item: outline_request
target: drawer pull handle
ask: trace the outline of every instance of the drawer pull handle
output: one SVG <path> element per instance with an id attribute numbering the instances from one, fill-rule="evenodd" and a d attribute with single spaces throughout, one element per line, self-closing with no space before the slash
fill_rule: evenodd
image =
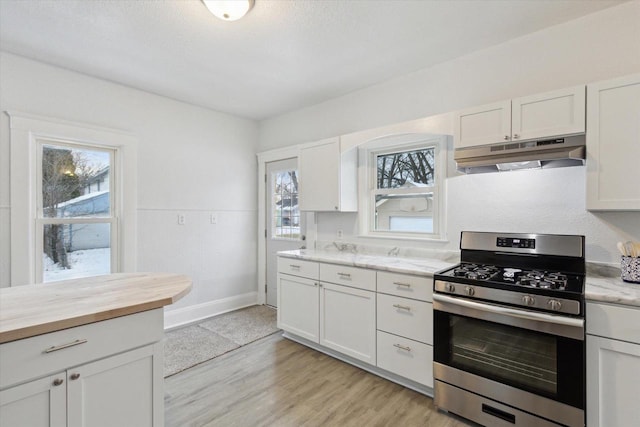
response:
<path id="1" fill-rule="evenodd" d="M 393 344 L 393 346 L 399 349 L 409 352 L 411 352 L 411 348 L 407 346 L 404 346 L 400 344 Z"/>
<path id="2" fill-rule="evenodd" d="M 49 353 L 53 352 L 67 348 L 85 343 L 87 342 L 87 339 L 77 339 L 75 341 L 57 346 L 53 346 L 44 350 L 44 353 Z"/>
<path id="3" fill-rule="evenodd" d="M 393 304 L 393 308 L 394 307 L 398 309 L 404 310 L 411 311 L 411 307 L 410 306 L 406 306 L 398 304 Z"/>
<path id="4" fill-rule="evenodd" d="M 80 373 L 74 373 L 70 375 L 70 379 L 72 380 L 76 380 L 80 378 Z"/>
<path id="5" fill-rule="evenodd" d="M 393 284 L 399 287 L 403 287 L 410 288 L 411 286 L 411 284 L 399 282 L 393 282 Z"/>
<path id="6" fill-rule="evenodd" d="M 64 380 L 59 378 L 58 378 L 54 380 L 52 384 L 55 386 L 59 386 L 63 384 Z"/>
<path id="7" fill-rule="evenodd" d="M 299 269 L 302 267 L 299 265 L 290 265 L 290 268 L 295 269 Z"/>
<path id="8" fill-rule="evenodd" d="M 341 277 L 339 278 L 346 279 L 350 279 L 351 275 L 349 273 L 345 273 L 339 272 L 336 274 Z"/>

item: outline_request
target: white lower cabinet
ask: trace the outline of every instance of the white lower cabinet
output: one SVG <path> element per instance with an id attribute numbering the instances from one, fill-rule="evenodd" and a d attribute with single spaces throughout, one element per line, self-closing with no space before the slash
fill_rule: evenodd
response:
<path id="1" fill-rule="evenodd" d="M 587 335 L 587 423 L 588 427 L 629 426 L 637 425 L 640 419 L 640 407 L 639 403 L 640 387 L 640 345 L 611 339 Z"/>
<path id="2" fill-rule="evenodd" d="M 433 338 L 432 279 L 427 277 L 401 274 L 320 262 L 313 262 L 281 257 L 278 264 L 278 327 L 294 336 L 319 345 L 313 348 L 331 350 L 331 354 L 338 353 L 349 357 L 353 364 L 366 363 L 361 367 L 428 394 L 433 386 Z"/>
<path id="3" fill-rule="evenodd" d="M 433 388 L 433 309 L 431 300 L 432 294 L 432 281 L 423 277 L 411 276 L 386 272 L 378 272 L 377 329 L 377 345 L 378 367 L 428 387 Z"/>
<path id="4" fill-rule="evenodd" d="M 279 328 L 316 343 L 319 343 L 319 288 L 317 280 L 283 274 L 278 274 L 278 306 L 277 319 Z"/>
<path id="5" fill-rule="evenodd" d="M 2 344 L 0 366 L 0 426 L 59 427 L 162 426 L 164 422 L 163 395 L 163 346 L 160 341 L 163 333 L 163 309 L 157 309 Z M 135 339 L 139 343 L 138 349 L 133 343 Z"/>
<path id="6" fill-rule="evenodd" d="M 320 344 L 326 347 L 340 352 L 346 355 L 373 365 L 376 363 L 376 296 L 375 292 L 328 283 L 320 282 Z"/>
<path id="7" fill-rule="evenodd" d="M 154 426 L 154 395 L 148 391 L 153 390 L 155 381 L 163 381 L 162 377 L 154 377 L 154 372 L 162 371 L 162 362 L 153 344 L 136 350 L 101 360 L 67 371 L 68 427 L 78 427 L 141 426 Z"/>
<path id="8" fill-rule="evenodd" d="M 400 297 L 382 294 L 378 294 L 377 307 L 377 329 L 386 332 L 402 336 L 417 341 L 429 344 L 433 344 L 433 330 L 432 326 L 433 313 L 432 304 Z"/>
<path id="9" fill-rule="evenodd" d="M 62 372 L 32 381 L 0 391 L 0 426 L 58 427 L 66 427 L 66 373 Z"/>
<path id="10" fill-rule="evenodd" d="M 429 387 L 433 387 L 433 346 L 388 333 L 377 331 L 377 366 L 388 371 Z"/>
<path id="11" fill-rule="evenodd" d="M 640 386 L 640 311 L 636 308 L 603 304 L 587 303 L 587 334 L 586 338 L 587 354 L 587 423 L 588 427 L 637 426 L 640 419 L 640 407 L 639 403 Z"/>

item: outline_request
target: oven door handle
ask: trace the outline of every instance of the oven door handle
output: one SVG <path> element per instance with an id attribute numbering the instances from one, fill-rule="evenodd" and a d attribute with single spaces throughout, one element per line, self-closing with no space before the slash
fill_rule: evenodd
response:
<path id="1" fill-rule="evenodd" d="M 584 341 L 584 319 L 574 318 L 537 312 L 526 311 L 498 305 L 479 302 L 437 294 L 433 294 L 434 310 L 442 311 L 469 317 L 473 317 L 537 331 L 551 333 Z M 481 315 L 486 312 L 486 316 Z"/>

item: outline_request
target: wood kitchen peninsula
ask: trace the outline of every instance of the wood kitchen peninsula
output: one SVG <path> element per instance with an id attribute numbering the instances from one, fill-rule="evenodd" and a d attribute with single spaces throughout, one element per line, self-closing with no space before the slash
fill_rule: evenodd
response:
<path id="1" fill-rule="evenodd" d="M 191 279 L 182 275 L 146 273 L 122 273 L 81 279 L 0 289 L 0 425 L 59 426 L 147 425 L 162 426 L 164 422 L 163 393 L 163 307 L 177 301 L 191 290 Z"/>

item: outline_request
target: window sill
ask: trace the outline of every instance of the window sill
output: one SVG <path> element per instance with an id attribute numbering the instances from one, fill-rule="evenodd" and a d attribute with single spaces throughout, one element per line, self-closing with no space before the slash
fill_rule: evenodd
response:
<path id="1" fill-rule="evenodd" d="M 360 234 L 357 236 L 361 238 L 374 239 L 395 240 L 418 241 L 423 242 L 427 242 L 448 243 L 449 239 L 441 237 L 415 236 L 405 235 L 401 234 L 397 234 L 377 233 L 372 232 L 365 234 Z"/>

